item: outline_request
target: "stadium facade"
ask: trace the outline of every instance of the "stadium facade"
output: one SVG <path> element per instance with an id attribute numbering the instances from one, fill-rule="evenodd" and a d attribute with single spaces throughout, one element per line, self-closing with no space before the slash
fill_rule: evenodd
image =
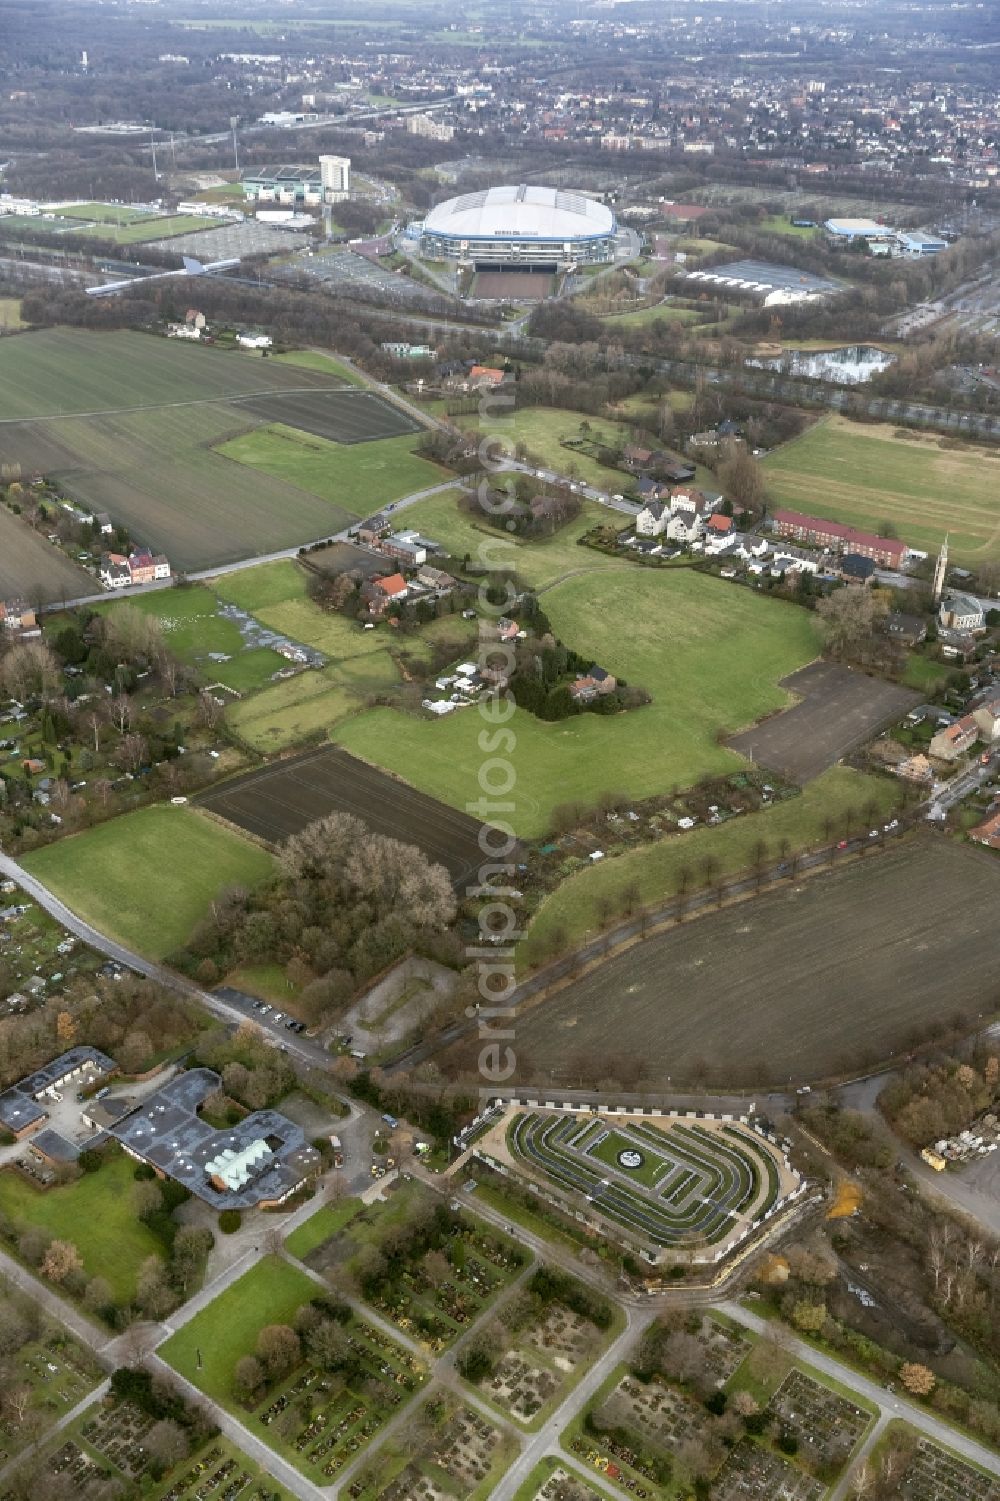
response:
<path id="1" fill-rule="evenodd" d="M 521 267 L 554 271 L 575 264 L 606 264 L 615 261 L 616 218 L 611 210 L 600 202 L 585 195 L 542 186 L 522 185 L 493 188 L 452 198 L 436 206 L 427 214 L 420 231 L 421 254 L 429 259 L 464 262 L 482 270 Z"/>

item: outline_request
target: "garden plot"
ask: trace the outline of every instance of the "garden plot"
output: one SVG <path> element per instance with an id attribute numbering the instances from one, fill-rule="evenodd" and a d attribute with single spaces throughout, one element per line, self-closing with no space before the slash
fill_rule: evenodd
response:
<path id="1" fill-rule="evenodd" d="M 901 1487 L 901 1494 L 909 1501 L 1000 1501 L 1000 1481 L 964 1463 L 956 1457 L 923 1438 L 918 1444 Z"/>
<path id="2" fill-rule="evenodd" d="M 668 1386 L 658 1377 L 647 1383 L 640 1382 L 630 1375 L 625 1375 L 610 1398 L 627 1416 L 630 1426 L 634 1426 L 658 1445 L 673 1450 L 682 1445 L 701 1441 L 706 1419 L 703 1407 L 687 1395 Z"/>
<path id="3" fill-rule="evenodd" d="M 534 1494 L 531 1501 L 604 1501 L 602 1493 L 586 1485 L 562 1466 L 557 1465 L 550 1475 Z"/>
<path id="4" fill-rule="evenodd" d="M 144 1473 L 147 1462 L 142 1443 L 155 1424 L 155 1419 L 127 1401 L 100 1407 L 94 1416 L 87 1419 L 80 1430 L 81 1436 L 88 1445 L 128 1478 L 134 1480 Z"/>
<path id="5" fill-rule="evenodd" d="M 96 1386 L 99 1378 L 95 1365 L 84 1350 L 67 1335 L 53 1334 L 46 1338 L 28 1342 L 6 1361 L 5 1392 L 7 1399 L 0 1417 L 0 1464 L 4 1463 L 27 1443 L 37 1437 L 39 1429 L 58 1421 Z"/>
<path id="6" fill-rule="evenodd" d="M 798 1442 L 797 1460 L 814 1470 L 841 1469 L 871 1422 L 870 1414 L 830 1389 L 821 1385 L 799 1370 L 793 1370 L 785 1378 L 771 1399 L 770 1410 L 780 1421 L 784 1430 L 795 1435 Z"/>
<path id="7" fill-rule="evenodd" d="M 503 1235 L 484 1231 L 438 1204 L 430 1226 L 424 1220 L 425 1191 L 411 1182 L 404 1193 L 397 1192 L 387 1204 L 374 1204 L 354 1216 L 349 1224 L 306 1256 L 306 1263 L 321 1274 L 340 1266 L 352 1271 L 366 1245 L 381 1248 L 387 1240 L 393 1250 L 382 1276 L 362 1281 L 364 1298 L 406 1335 L 417 1339 L 434 1354 L 442 1351 L 470 1326 L 517 1274 L 524 1263 L 523 1253 Z"/>
<path id="8" fill-rule="evenodd" d="M 123 1475 L 142 1487 L 143 1494 L 155 1501 L 289 1501 L 288 1492 L 260 1470 L 258 1466 L 226 1439 L 211 1441 L 195 1454 L 174 1466 L 163 1480 L 152 1483 L 142 1460 L 138 1469 L 125 1467 L 81 1435 L 80 1442 L 71 1439 L 61 1444 L 46 1462 L 45 1468 L 54 1475 L 64 1477 L 71 1482 L 74 1494 L 82 1494 L 88 1485 L 103 1477 L 116 1487 L 121 1485 Z M 120 1436 L 133 1420 L 120 1406 L 102 1413 L 94 1436 L 118 1453 Z M 122 1426 L 115 1425 L 115 1415 L 122 1416 Z"/>
<path id="9" fill-rule="evenodd" d="M 773 1452 L 744 1440 L 732 1450 L 713 1484 L 713 1501 L 822 1501 L 828 1487 L 793 1467 Z"/>
<path id="10" fill-rule="evenodd" d="M 426 1372 L 420 1361 L 368 1323 L 358 1319 L 347 1326 L 346 1343 L 354 1362 L 354 1372 L 348 1384 L 310 1364 L 300 1368 L 283 1387 L 271 1393 L 255 1415 L 259 1424 L 278 1433 L 300 1471 L 326 1485 L 351 1462 L 422 1383 Z"/>
<path id="11" fill-rule="evenodd" d="M 520 1422 L 529 1423 L 559 1388 L 559 1380 L 551 1371 L 516 1351 L 510 1351 L 503 1357 L 485 1388 L 486 1395 Z"/>
<path id="12" fill-rule="evenodd" d="M 483 1494 L 504 1451 L 503 1433 L 497 1426 L 470 1408 L 439 1401 L 430 1409 L 436 1417 L 435 1429 L 417 1454 L 385 1488 L 378 1492 L 378 1501 L 454 1501 L 455 1497 L 468 1498 Z M 359 1483 L 347 1489 L 352 1500 L 363 1494 Z"/>
<path id="13" fill-rule="evenodd" d="M 612 1304 L 566 1274 L 545 1266 L 538 1268 L 501 1309 L 488 1335 L 474 1335 L 458 1354 L 457 1367 L 462 1377 L 477 1382 L 480 1392 L 504 1414 L 536 1429 L 545 1415 L 621 1326 Z M 544 1334 L 551 1333 L 554 1341 L 550 1346 Z"/>

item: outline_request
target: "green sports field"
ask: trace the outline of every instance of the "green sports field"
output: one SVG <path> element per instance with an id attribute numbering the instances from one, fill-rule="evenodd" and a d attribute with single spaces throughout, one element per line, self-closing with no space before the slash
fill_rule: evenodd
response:
<path id="1" fill-rule="evenodd" d="M 948 440 L 914 434 L 897 437 L 892 426 L 860 424 L 831 415 L 763 461 L 768 488 L 774 503 L 876 532 L 888 521 L 902 540 L 917 549 L 936 552 L 948 532 L 953 561 L 968 563 L 1000 558 L 1000 516 L 995 499 L 1000 480 L 1000 455 L 997 450 L 972 445 L 946 446 Z"/>
<path id="2" fill-rule="evenodd" d="M 518 743 L 510 756 L 516 778 L 512 820 L 519 834 L 531 838 L 547 831 L 556 805 L 576 800 L 593 805 L 603 792 L 620 792 L 638 798 L 689 784 L 701 775 L 741 765 L 737 755 L 718 743 L 719 730 L 732 731 L 789 702 L 778 680 L 817 656 L 820 645 L 816 622 L 807 612 L 686 570 L 648 571 L 626 565 L 567 578 L 541 596 L 555 632 L 565 643 L 653 697 L 650 705 L 611 718 L 587 714 L 548 724 L 519 709 L 510 722 Z M 482 753 L 478 743 L 480 716 L 463 712 L 432 723 L 380 707 L 337 726 L 332 737 L 348 750 L 391 771 L 451 805 L 461 807 L 477 798 Z"/>
<path id="3" fill-rule="evenodd" d="M 158 804 L 124 815 L 26 855 L 22 863 L 57 894 L 75 913 L 115 939 L 152 959 L 161 959 L 184 945 L 195 925 L 207 914 L 211 901 L 227 888 L 252 886 L 266 879 L 275 868 L 269 854 L 222 825 L 202 816 L 192 808 Z"/>
<path id="4" fill-rule="evenodd" d="M 126 1303 L 134 1299 L 138 1269 L 148 1256 L 164 1254 L 163 1242 L 132 1212 L 130 1194 L 134 1184 L 134 1161 L 122 1153 L 115 1154 L 94 1173 L 85 1173 L 74 1183 L 55 1186 L 43 1192 L 15 1171 L 0 1171 L 0 1212 L 21 1226 L 42 1228 L 58 1239 L 71 1240 L 79 1250 L 87 1277 L 103 1276 L 109 1284 L 116 1302 Z"/>
<path id="5" fill-rule="evenodd" d="M 415 453 L 421 435 L 406 435 L 353 444 L 341 444 L 278 423 L 245 434 L 217 447 L 218 454 L 327 501 L 343 510 L 362 515 L 413 492 L 439 484 L 446 476 L 439 468 Z"/>

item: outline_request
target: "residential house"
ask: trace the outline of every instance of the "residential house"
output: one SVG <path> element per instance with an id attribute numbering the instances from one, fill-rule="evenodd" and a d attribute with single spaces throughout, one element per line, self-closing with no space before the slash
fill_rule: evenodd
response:
<path id="1" fill-rule="evenodd" d="M 578 676 L 569 688 L 570 695 L 576 703 L 586 703 L 615 691 L 617 687 L 617 679 L 597 664 L 593 664 L 587 674 Z"/>
<path id="2" fill-rule="evenodd" d="M 993 693 L 988 697 L 977 707 L 972 710 L 972 716 L 979 731 L 979 737 L 984 743 L 994 744 L 1000 741 L 1000 693 Z"/>
<path id="3" fill-rule="evenodd" d="M 372 614 L 382 615 L 390 604 L 402 602 L 407 595 L 408 587 L 405 579 L 400 573 L 389 575 L 373 580 L 369 609 Z"/>
<path id="4" fill-rule="evenodd" d="M 870 558 L 878 565 L 889 568 L 898 568 L 908 550 L 905 544 L 897 540 L 866 533 L 846 525 L 776 507 L 770 514 L 771 527 L 778 535 L 814 546 L 830 548 L 839 552 L 852 553 Z"/>
<path id="5" fill-rule="evenodd" d="M 493 389 L 501 385 L 506 378 L 505 372 L 501 369 L 479 365 L 473 365 L 468 374 L 468 384 L 472 390 Z"/>
<path id="6" fill-rule="evenodd" d="M 107 513 L 96 513 L 93 520 L 101 535 L 111 535 L 114 530 L 113 524 L 110 517 Z"/>
<path id="7" fill-rule="evenodd" d="M 391 521 L 385 513 L 377 513 L 359 523 L 356 531 L 356 535 L 359 542 L 370 546 L 389 533 L 391 529 Z"/>
<path id="8" fill-rule="evenodd" d="M 968 714 L 939 730 L 930 741 L 929 750 L 931 757 L 948 762 L 955 761 L 967 752 L 976 742 L 979 737 L 979 727 L 972 715 Z"/>
<path id="9" fill-rule="evenodd" d="M 886 634 L 903 645 L 909 647 L 914 647 L 926 640 L 927 628 L 926 622 L 920 616 L 897 611 L 888 614 L 885 626 Z"/>
<path id="10" fill-rule="evenodd" d="M 452 589 L 457 581 L 453 576 L 444 571 L 430 565 L 425 564 L 417 573 L 417 582 L 428 588 L 444 591 Z"/>
<path id="11" fill-rule="evenodd" d="M 841 559 L 838 570 L 841 578 L 849 585 L 869 585 L 873 580 L 876 570 L 876 564 L 871 558 L 857 553 L 850 552 L 844 554 Z"/>
<path id="12" fill-rule="evenodd" d="M 13 631 L 23 631 L 34 630 L 37 626 L 36 612 L 34 608 L 21 598 L 13 598 L 5 601 L 0 601 L 0 621 L 5 629 Z"/>
<path id="13" fill-rule="evenodd" d="M 636 445 L 626 445 L 623 451 L 623 460 L 626 468 L 633 471 L 641 470 L 647 468 L 653 460 L 654 452 L 647 448 Z"/>
<path id="14" fill-rule="evenodd" d="M 702 491 L 694 488 L 675 487 L 670 490 L 670 518 L 667 524 L 666 533 L 669 539 L 687 545 L 699 540 L 703 535 L 713 507 L 712 503 Z"/>
<path id="15" fill-rule="evenodd" d="M 670 519 L 670 509 L 668 503 L 658 500 L 651 500 L 636 514 L 636 530 L 639 535 L 645 537 L 661 536 L 666 530 Z"/>
<path id="16" fill-rule="evenodd" d="M 976 637 L 968 632 L 950 631 L 946 633 L 942 632 L 939 637 L 940 651 L 943 656 L 953 661 L 970 662 L 975 656 L 977 646 Z"/>
<path id="17" fill-rule="evenodd" d="M 153 555 L 154 580 L 168 579 L 171 577 L 171 567 L 169 561 L 164 554 Z"/>
<path id="18" fill-rule="evenodd" d="M 102 585 L 109 589 L 120 589 L 129 586 L 132 581 L 128 560 L 122 555 L 111 553 L 102 554 L 99 573 Z"/>
<path id="19" fill-rule="evenodd" d="M 984 822 L 972 829 L 969 833 L 969 839 L 993 849 L 1000 849 L 1000 808 L 989 816 Z"/>
<path id="20" fill-rule="evenodd" d="M 155 576 L 155 568 L 152 554 L 144 549 L 136 549 L 129 555 L 128 566 L 132 585 L 138 585 L 152 582 Z"/>
<path id="21" fill-rule="evenodd" d="M 709 517 L 706 530 L 711 535 L 715 537 L 728 536 L 732 533 L 734 524 L 731 516 L 714 514 Z"/>
<path id="22" fill-rule="evenodd" d="M 782 577 L 787 573 L 793 572 L 815 574 L 819 571 L 820 563 L 816 557 L 800 549 L 785 545 L 777 545 L 768 556 L 769 567 L 772 577 Z"/>
<path id="23" fill-rule="evenodd" d="M 946 629 L 962 632 L 979 632 L 985 628 L 985 616 L 982 606 L 976 598 L 966 594 L 953 592 L 945 595 L 939 608 L 938 617 L 940 625 Z"/>

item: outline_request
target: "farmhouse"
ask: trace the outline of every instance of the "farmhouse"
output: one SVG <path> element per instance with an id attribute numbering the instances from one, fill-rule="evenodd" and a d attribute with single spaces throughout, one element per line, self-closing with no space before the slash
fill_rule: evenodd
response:
<path id="1" fill-rule="evenodd" d="M 815 546 L 832 548 L 839 552 L 850 553 L 872 559 L 878 565 L 889 568 L 898 568 L 908 550 L 905 544 L 897 540 L 862 532 L 846 525 L 776 507 L 770 517 L 772 529 L 779 535 Z"/>
<path id="2" fill-rule="evenodd" d="M 386 514 L 380 512 L 364 520 L 358 525 L 356 533 L 358 541 L 366 545 L 372 545 L 391 531 L 391 522 Z"/>
<path id="3" fill-rule="evenodd" d="M 78 1046 L 60 1055 L 34 1073 L 0 1094 L 0 1125 L 19 1140 L 36 1130 L 49 1117 L 44 1102 L 46 1098 L 56 1104 L 60 1088 L 70 1081 L 77 1090 L 117 1071 L 117 1066 L 111 1058 L 92 1046 Z"/>
<path id="4" fill-rule="evenodd" d="M 400 602 L 406 597 L 408 590 L 407 582 L 401 574 L 398 573 L 375 579 L 370 586 L 370 596 L 368 600 L 368 608 L 371 614 L 381 616 L 392 602 Z"/>
<path id="5" fill-rule="evenodd" d="M 930 755 L 938 759 L 949 762 L 956 760 L 974 745 L 979 736 L 979 729 L 973 715 L 965 715 L 954 723 L 938 731 L 933 737 L 929 746 Z"/>
<path id="6" fill-rule="evenodd" d="M 569 687 L 570 697 L 577 703 L 588 703 L 615 691 L 617 687 L 617 679 L 595 663 L 590 669 L 588 674 L 579 676 Z"/>
<path id="7" fill-rule="evenodd" d="M 275 1110 L 257 1110 L 232 1127 L 219 1131 L 200 1118 L 199 1111 L 205 1100 L 222 1086 L 220 1076 L 211 1069 L 197 1068 L 178 1074 L 110 1130 L 130 1156 L 151 1166 L 160 1178 L 173 1178 L 216 1209 L 270 1208 L 284 1202 L 307 1184 L 320 1168 L 320 1154 L 306 1142 L 302 1128 Z"/>
<path id="8" fill-rule="evenodd" d="M 418 568 L 426 562 L 427 549 L 415 541 L 403 536 L 392 534 L 381 539 L 376 545 L 379 551 L 409 567 Z"/>
<path id="9" fill-rule="evenodd" d="M 981 632 L 985 626 L 984 612 L 978 600 L 972 596 L 959 593 L 949 593 L 941 602 L 938 616 L 940 625 L 944 628 L 961 632 Z"/>

